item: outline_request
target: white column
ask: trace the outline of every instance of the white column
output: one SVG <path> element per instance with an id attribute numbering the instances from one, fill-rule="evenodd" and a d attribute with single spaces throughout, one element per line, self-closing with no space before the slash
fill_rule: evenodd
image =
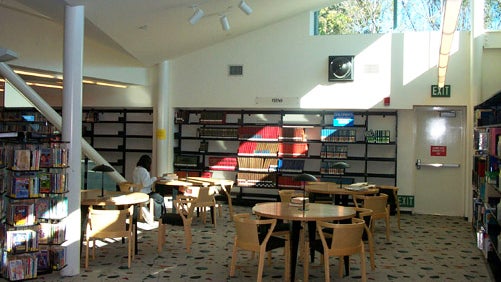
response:
<path id="1" fill-rule="evenodd" d="M 158 92 L 156 104 L 156 108 L 154 110 L 156 113 L 156 152 L 155 156 L 156 160 L 156 171 L 158 175 L 169 172 L 173 172 L 173 155 L 172 151 L 173 135 L 171 123 L 172 110 L 170 104 L 169 87 L 168 83 L 169 79 L 169 65 L 168 61 L 164 61 L 158 65 Z"/>
<path id="2" fill-rule="evenodd" d="M 82 97 L 83 44 L 84 32 L 84 6 L 66 6 L 65 14 L 63 73 L 64 79 L 63 83 L 62 134 L 62 140 L 70 143 L 70 148 L 69 163 L 70 167 L 67 180 L 69 188 L 68 199 L 68 216 L 66 219 L 66 230 L 67 266 L 61 270 L 61 276 L 72 276 L 80 274 L 80 250 L 81 218 L 80 202 L 81 174 L 81 165 Z"/>

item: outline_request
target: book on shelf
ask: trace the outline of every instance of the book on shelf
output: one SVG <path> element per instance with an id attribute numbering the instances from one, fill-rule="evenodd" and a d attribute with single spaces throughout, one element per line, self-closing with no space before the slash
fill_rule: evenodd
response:
<path id="1" fill-rule="evenodd" d="M 224 112 L 202 112 L 201 115 L 200 120 L 199 118 L 200 123 L 211 124 L 224 124 L 225 122 L 226 116 Z"/>
<path id="2" fill-rule="evenodd" d="M 306 143 L 280 143 L 279 146 L 278 156 L 283 157 L 306 157 L 308 154 L 308 144 Z"/>
<path id="3" fill-rule="evenodd" d="M 9 206 L 11 215 L 8 217 L 12 219 L 11 223 L 15 226 L 21 226 L 32 225 L 35 223 L 34 210 L 34 204 L 32 203 L 15 203 L 17 204 L 12 204 Z"/>
<path id="4" fill-rule="evenodd" d="M 26 149 L 20 149 L 15 151 L 14 156 L 14 164 L 13 169 L 16 170 L 30 170 L 30 164 L 31 166 L 30 158 L 31 154 L 30 150 Z"/>
<path id="5" fill-rule="evenodd" d="M 40 151 L 40 167 L 44 168 L 48 168 L 52 166 L 52 149 L 50 148 L 42 148 Z"/>
<path id="6" fill-rule="evenodd" d="M 238 128 L 238 138 L 242 140 L 249 140 L 270 141 L 276 141 L 279 139 L 280 131 L 281 131 L 279 126 L 247 126 Z"/>
<path id="7" fill-rule="evenodd" d="M 43 249 L 41 248 L 39 252 L 35 255 L 37 255 L 37 270 L 39 273 L 42 272 L 50 271 L 51 270 L 50 255 L 49 249 Z"/>
<path id="8" fill-rule="evenodd" d="M 14 259 L 16 260 L 11 260 L 7 263 L 9 263 L 9 275 L 8 279 L 12 281 L 21 280 L 25 279 L 23 261 L 18 259 Z"/>
<path id="9" fill-rule="evenodd" d="M 214 170 L 235 170 L 237 167 L 238 161 L 237 163 L 237 158 L 231 157 L 211 157 L 213 156 L 209 157 L 209 169 Z"/>
<path id="10" fill-rule="evenodd" d="M 39 231 L 38 236 L 39 244 L 62 244 L 65 240 L 66 229 L 66 225 L 62 222 L 41 222 Z"/>
<path id="11" fill-rule="evenodd" d="M 41 219 L 45 218 L 46 219 L 50 219 L 50 198 L 48 197 L 41 197 L 35 201 L 35 215 L 37 219 Z"/>
<path id="12" fill-rule="evenodd" d="M 63 246 L 58 246 L 60 245 L 56 246 L 51 246 L 50 251 L 51 264 L 54 270 L 58 270 L 65 266 L 66 264 L 66 248 Z"/>
<path id="13" fill-rule="evenodd" d="M 51 173 L 40 173 L 38 174 L 39 180 L 39 189 L 40 193 L 50 193 L 51 191 Z"/>
<path id="14" fill-rule="evenodd" d="M 6 236 L 5 247 L 8 252 L 17 254 L 22 253 L 38 250 L 38 238 L 37 234 L 39 226 L 37 226 L 32 229 L 28 228 L 29 229 L 14 229 L 6 231 Z"/>

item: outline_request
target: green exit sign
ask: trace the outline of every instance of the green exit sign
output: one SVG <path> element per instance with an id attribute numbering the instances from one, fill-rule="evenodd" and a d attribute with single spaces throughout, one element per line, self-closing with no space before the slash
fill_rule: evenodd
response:
<path id="1" fill-rule="evenodd" d="M 414 207 L 414 196 L 406 195 L 398 195 L 398 198 L 400 207 Z"/>
<path id="2" fill-rule="evenodd" d="M 440 88 L 439 89 L 438 85 L 432 85 L 431 88 L 431 97 L 450 97 L 451 95 L 451 86 L 449 85 L 444 85 L 444 87 Z"/>

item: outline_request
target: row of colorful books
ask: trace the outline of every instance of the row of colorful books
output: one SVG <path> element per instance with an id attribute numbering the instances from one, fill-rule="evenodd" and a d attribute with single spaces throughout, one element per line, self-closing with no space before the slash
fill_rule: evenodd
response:
<path id="1" fill-rule="evenodd" d="M 38 233 L 39 237 L 38 238 L 39 244 L 61 244 L 65 241 L 66 229 L 66 225 L 61 222 L 58 221 L 54 222 L 40 222 L 40 228 Z"/>
<path id="2" fill-rule="evenodd" d="M 2 276 L 10 281 L 17 281 L 37 278 L 39 273 L 43 273 L 62 269 L 66 264 L 66 248 L 62 246 L 41 246 L 40 250 L 36 252 L 19 254 L 20 255 L 13 255 L 2 249 L 1 260 L 1 270 Z"/>
<path id="3" fill-rule="evenodd" d="M 277 182 L 279 187 L 282 188 L 301 188 L 301 182 L 299 181 L 295 181 L 293 176 L 278 176 Z"/>
<path id="4" fill-rule="evenodd" d="M 323 144 L 320 154 L 321 159 L 322 158 L 331 158 L 346 159 L 348 156 L 348 146 Z"/>
<path id="5" fill-rule="evenodd" d="M 296 128 L 292 127 L 288 128 L 282 128 L 278 126 L 245 126 L 247 127 L 231 128 L 221 128 L 203 127 L 198 129 L 198 136 L 201 137 L 234 138 L 238 138 L 242 140 L 265 140 L 272 141 L 283 140 L 306 141 L 306 137 L 304 128 Z"/>
<path id="6" fill-rule="evenodd" d="M 17 172 L 11 172 L 11 179 L 7 188 L 8 195 L 13 198 L 30 198 L 39 197 L 46 193 L 64 193 L 68 191 L 67 178 L 65 172 L 29 173 L 18 174 Z"/>
<path id="7" fill-rule="evenodd" d="M 377 143 L 379 144 L 390 143 L 391 130 L 373 130 L 371 129 L 365 133 L 367 143 Z"/>
<path id="8" fill-rule="evenodd" d="M 272 188 L 276 186 L 276 178 L 275 174 L 257 173 L 238 173 L 237 176 L 237 185 L 243 187 L 253 187 Z"/>
<path id="9" fill-rule="evenodd" d="M 356 142 L 356 133 L 357 133 L 355 129 L 343 129 L 327 128 L 321 130 L 321 141 L 328 142 Z"/>
<path id="10" fill-rule="evenodd" d="M 235 138 L 235 140 L 238 136 L 238 128 L 217 128 L 203 127 L 198 129 L 198 136 L 203 138 L 206 137 L 212 138 L 210 137 L 225 138 Z"/>
<path id="11" fill-rule="evenodd" d="M 11 256 L 6 252 L 2 252 L 2 276 L 12 281 L 17 281 L 37 278 L 38 272 L 38 260 L 37 253 L 26 253 L 21 255 Z"/>
<path id="12" fill-rule="evenodd" d="M 35 213 L 36 219 L 62 219 L 68 216 L 68 198 L 63 195 L 57 194 L 55 195 L 48 195 L 45 197 L 39 198 L 35 200 Z"/>
<path id="13" fill-rule="evenodd" d="M 304 168 L 305 160 L 303 159 L 279 159 L 278 162 L 278 171 L 295 173 L 302 172 Z"/>
<path id="14" fill-rule="evenodd" d="M 34 227 L 23 229 L 14 229 L 6 231 L 5 248 L 7 252 L 14 254 L 18 254 L 22 253 L 38 251 L 38 243 L 39 245 L 38 237 L 38 233 L 39 225 L 32 226 Z"/>
<path id="15" fill-rule="evenodd" d="M 238 157 L 238 164 L 239 170 L 244 171 L 244 170 L 251 171 L 260 171 L 265 172 L 276 171 L 278 166 L 278 159 L 274 158 L 247 157 Z"/>
<path id="16" fill-rule="evenodd" d="M 0 148 L 0 158 L 3 154 L 5 158 L 5 166 L 14 170 L 26 171 L 31 170 L 38 170 L 41 168 L 66 167 L 68 166 L 68 162 L 69 152 L 67 148 L 59 146 L 48 148 L 40 148 L 36 145 L 29 145 L 35 148 L 18 149 L 6 147 L 7 148 Z"/>
<path id="17" fill-rule="evenodd" d="M 254 142 L 246 141 L 245 142 L 241 142 L 238 149 L 238 155 L 241 156 L 276 156 L 278 155 L 279 147 L 279 143 Z"/>
<path id="18" fill-rule="evenodd" d="M 238 158 L 230 157 L 209 157 L 209 169 L 214 170 L 236 170 L 238 164 L 237 159 Z"/>
<path id="19" fill-rule="evenodd" d="M 20 201 L 14 201 L 7 205 L 6 216 L 7 223 L 13 226 L 28 226 L 36 224 L 35 211 L 35 206 L 34 201 L 30 200 L 22 200 Z"/>

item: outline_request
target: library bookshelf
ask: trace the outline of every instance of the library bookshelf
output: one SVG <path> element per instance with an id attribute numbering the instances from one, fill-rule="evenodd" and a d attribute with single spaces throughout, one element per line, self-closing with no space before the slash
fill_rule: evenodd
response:
<path id="1" fill-rule="evenodd" d="M 210 172 L 217 177 L 235 180 L 238 193 L 237 197 L 278 198 L 278 189 L 300 189 L 302 184 L 292 179 L 300 173 L 309 173 L 324 181 L 336 182 L 341 181 L 372 182 L 383 185 L 396 185 L 397 137 L 398 114 L 394 111 L 329 111 L 325 110 L 311 111 L 262 110 L 194 109 L 177 109 L 175 119 L 176 127 L 175 138 L 176 142 L 174 167 L 179 174 L 199 174 Z M 351 167 L 341 171 L 332 168 L 339 160 L 348 163 Z"/>

